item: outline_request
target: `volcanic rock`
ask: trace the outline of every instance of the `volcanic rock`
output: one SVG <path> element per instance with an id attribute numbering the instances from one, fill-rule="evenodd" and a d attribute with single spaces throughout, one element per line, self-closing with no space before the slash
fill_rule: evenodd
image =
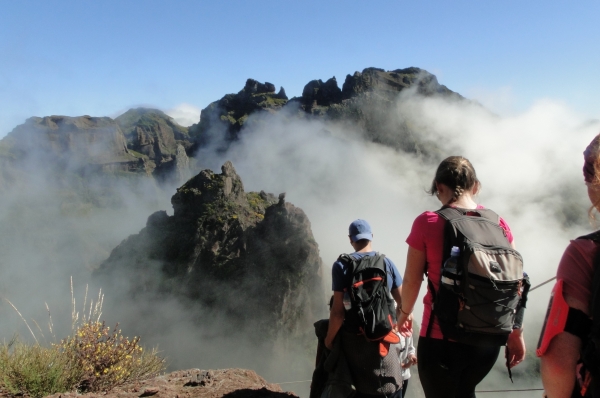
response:
<path id="1" fill-rule="evenodd" d="M 191 398 L 293 398 L 297 396 L 292 393 L 282 391 L 279 385 L 269 383 L 251 370 L 234 368 L 234 369 L 207 370 L 193 369 L 176 371 L 147 380 L 125 384 L 100 395 L 107 398 L 134 398 L 151 396 L 164 397 Z M 51 395 L 47 398 L 88 398 L 99 397 L 99 393 L 90 393 L 82 394 L 74 392 Z"/>
<path id="2" fill-rule="evenodd" d="M 280 89 L 279 93 L 275 94 L 275 86 L 271 83 L 261 83 L 253 79 L 248 79 L 243 89 L 236 94 L 228 94 L 219 100 L 212 103 L 201 111 L 200 123 L 191 126 L 189 130 L 191 137 L 202 146 L 219 139 L 230 141 L 237 139 L 238 135 L 249 115 L 258 112 L 275 112 L 288 102 L 283 88 Z"/>
<path id="3" fill-rule="evenodd" d="M 168 174 L 176 173 L 180 184 L 189 178 L 189 171 L 185 172 L 184 168 L 189 168 L 189 159 L 187 163 L 183 156 L 187 159 L 187 154 L 180 153 L 179 148 L 190 149 L 192 145 L 188 133 L 188 129 L 179 125 L 170 117 L 159 110 L 144 108 L 138 108 L 129 110 L 115 119 L 126 137 L 128 149 L 139 157 L 146 161 L 146 169 L 158 176 L 163 178 Z M 178 155 L 180 159 L 179 163 L 176 159 Z M 183 179 L 186 174 L 187 178 Z"/>
<path id="4" fill-rule="evenodd" d="M 136 169 L 139 160 L 128 151 L 125 137 L 115 121 L 107 117 L 96 117 L 84 116 L 78 117 L 56 116 L 49 116 L 44 118 L 34 117 L 30 118 L 23 124 L 16 127 L 8 136 L 13 142 L 10 150 L 17 161 L 32 162 L 41 162 L 47 166 L 59 166 L 72 170 L 78 170 L 86 167 L 92 167 L 106 171 L 117 170 L 128 171 Z"/>
<path id="5" fill-rule="evenodd" d="M 190 127 L 190 136 L 198 148 L 213 144 L 219 150 L 224 150 L 242 134 L 250 116 L 277 112 L 284 108 L 290 110 L 284 117 L 316 118 L 328 122 L 342 123 L 353 129 L 358 128 L 368 140 L 386 145 L 398 150 L 428 155 L 435 154 L 438 149 L 434 143 L 426 141 L 420 137 L 420 132 L 414 130 L 400 117 L 391 120 L 390 115 L 395 114 L 395 109 L 400 93 L 410 89 L 414 95 L 427 97 L 436 96 L 454 100 L 465 101 L 463 97 L 440 84 L 434 75 L 420 68 L 412 67 L 388 71 L 377 68 L 367 68 L 362 71 L 347 75 L 341 90 L 334 76 L 324 82 L 318 78 L 306 84 L 300 97 L 288 99 L 283 88 L 276 95 L 274 86 L 270 83 L 263 84 L 252 79 L 248 79 L 243 89 L 237 94 L 229 94 L 202 110 L 200 123 Z"/>
<path id="6" fill-rule="evenodd" d="M 319 272 L 321 267 L 318 246 L 313 237 L 309 220 L 302 210 L 285 201 L 285 196 L 276 197 L 267 193 L 245 192 L 242 181 L 230 162 L 225 162 L 220 175 L 205 169 L 180 187 L 171 199 L 175 215 L 169 217 L 164 211 L 156 212 L 149 217 L 145 228 L 123 241 L 100 267 L 98 276 L 110 276 L 117 272 L 136 276 L 130 280 L 130 290 L 133 295 L 141 291 L 156 291 L 192 300 L 217 313 L 224 314 L 241 328 L 249 330 L 258 338 L 274 337 L 282 334 L 290 336 L 305 332 L 304 328 L 321 315 L 319 309 L 323 300 Z M 158 265 L 159 273 L 154 275 L 149 264 Z"/>

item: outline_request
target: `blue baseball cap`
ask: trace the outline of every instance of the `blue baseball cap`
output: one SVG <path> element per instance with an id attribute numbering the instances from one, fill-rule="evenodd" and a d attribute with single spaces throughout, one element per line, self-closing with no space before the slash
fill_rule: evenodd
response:
<path id="1" fill-rule="evenodd" d="M 357 219 L 350 224 L 349 229 L 349 235 L 352 241 L 355 242 L 362 239 L 366 239 L 370 241 L 374 238 L 372 232 L 371 227 L 367 221 L 361 219 Z"/>

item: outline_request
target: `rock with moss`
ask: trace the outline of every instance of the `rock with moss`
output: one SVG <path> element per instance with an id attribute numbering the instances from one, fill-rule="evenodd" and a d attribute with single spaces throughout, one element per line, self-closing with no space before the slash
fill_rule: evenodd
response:
<path id="1" fill-rule="evenodd" d="M 245 86 L 239 93 L 225 95 L 221 100 L 213 102 L 201 112 L 201 119 L 199 123 L 190 127 L 190 136 L 197 148 L 212 145 L 222 151 L 240 137 L 251 115 L 274 113 L 287 108 L 286 117 L 312 118 L 330 122 L 340 123 L 352 129 L 358 128 L 368 140 L 386 145 L 398 150 L 436 157 L 440 151 L 438 144 L 427 140 L 419 129 L 414 127 L 411 121 L 397 113 L 397 102 L 400 94 L 405 90 L 411 90 L 416 95 L 426 97 L 437 97 L 460 101 L 466 101 L 462 96 L 439 84 L 435 75 L 416 67 L 388 71 L 377 68 L 367 68 L 362 71 L 347 75 L 341 90 L 335 77 L 326 80 L 316 79 L 306 84 L 300 97 L 288 99 L 283 88 L 275 95 L 275 85 L 248 79 Z"/>
<path id="2" fill-rule="evenodd" d="M 352 75 L 347 75 L 341 90 L 340 90 L 334 77 L 325 83 L 319 80 L 310 82 L 305 86 L 302 97 L 290 100 L 290 104 L 297 103 L 300 111 L 313 118 L 340 123 L 354 129 L 358 127 L 367 139 L 402 151 L 435 157 L 439 151 L 438 144 L 425 139 L 421 131 L 412 127 L 410 121 L 397 112 L 397 105 L 400 94 L 405 90 L 412 90 L 413 94 L 424 97 L 435 96 L 452 100 L 465 101 L 463 97 L 440 84 L 434 75 L 422 69 L 413 67 L 389 71 L 377 68 L 367 68 Z"/>
<path id="3" fill-rule="evenodd" d="M 60 165 L 73 168 L 93 167 L 105 170 L 128 170 L 136 167 L 138 159 L 129 152 L 125 138 L 117 123 L 108 117 L 96 117 L 84 116 L 78 117 L 56 116 L 30 118 L 23 124 L 16 127 L 8 136 L 12 142 L 10 146 L 10 154 L 17 160 L 25 160 L 31 163 L 36 162 L 43 162 L 45 166 Z"/>
<path id="4" fill-rule="evenodd" d="M 177 150 L 181 147 L 187 151 L 191 151 L 192 144 L 190 140 L 187 128 L 179 125 L 169 116 L 160 110 L 145 108 L 135 108 L 126 112 L 115 119 L 126 139 L 128 148 L 132 153 L 146 161 L 145 169 L 160 178 L 176 173 L 179 182 L 183 182 L 180 175 L 183 171 L 182 158 L 183 154 Z M 181 159 L 177 163 L 177 156 Z"/>
<path id="5" fill-rule="evenodd" d="M 275 86 L 271 83 L 261 83 L 253 79 L 248 79 L 243 89 L 236 94 L 228 94 L 219 100 L 212 103 L 201 111 L 200 123 L 190 126 L 190 136 L 201 146 L 220 141 L 229 142 L 237 139 L 238 135 L 249 115 L 259 112 L 276 112 L 287 103 L 288 99 L 282 86 L 279 92 L 275 94 Z"/>
<path id="6" fill-rule="evenodd" d="M 239 176 L 230 162 L 225 162 L 219 175 L 205 169 L 181 186 L 172 198 L 174 213 L 171 217 L 164 210 L 150 215 L 146 226 L 139 234 L 130 236 L 115 249 L 97 272 L 97 277 L 114 276 L 116 272 L 135 276 L 129 280 L 131 293 L 135 295 L 143 291 L 160 292 L 202 304 L 205 310 L 227 315 L 233 324 L 257 338 L 273 337 L 280 334 L 302 334 L 321 313 L 323 300 L 319 273 L 322 265 L 317 244 L 312 234 L 310 222 L 303 211 L 285 200 L 264 192 L 246 192 Z"/>

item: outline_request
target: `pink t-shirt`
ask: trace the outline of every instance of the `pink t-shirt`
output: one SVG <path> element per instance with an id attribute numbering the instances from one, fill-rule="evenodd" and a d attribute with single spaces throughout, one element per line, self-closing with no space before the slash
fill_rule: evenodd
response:
<path id="1" fill-rule="evenodd" d="M 572 240 L 566 249 L 560 261 L 557 272 L 557 279 L 563 279 L 563 292 L 568 295 L 584 303 L 589 303 L 591 298 L 591 292 L 594 267 L 593 263 L 598 247 L 594 241 L 587 239 Z"/>
<path id="2" fill-rule="evenodd" d="M 441 275 L 444 228 L 446 220 L 434 212 L 426 211 L 417 217 L 414 222 L 410 233 L 406 241 L 410 247 L 426 253 L 426 268 L 428 276 L 437 292 Z M 431 314 L 433 298 L 429 288 L 423 300 L 424 306 L 424 311 L 421 324 L 420 336 L 425 336 L 426 334 Z M 443 339 L 443 336 L 436 318 L 432 326 L 431 335 L 432 338 Z M 509 227 L 504 220 L 500 217 L 499 225 L 505 230 L 508 241 L 512 243 L 513 237 Z M 477 209 L 483 209 L 483 206 L 478 205 Z"/>

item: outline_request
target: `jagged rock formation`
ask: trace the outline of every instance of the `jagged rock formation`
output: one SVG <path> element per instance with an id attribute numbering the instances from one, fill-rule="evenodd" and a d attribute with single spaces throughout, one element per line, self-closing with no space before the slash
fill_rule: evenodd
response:
<path id="1" fill-rule="evenodd" d="M 308 219 L 302 210 L 285 201 L 283 194 L 278 198 L 264 192 L 245 192 L 240 178 L 230 162 L 225 162 L 220 175 L 206 169 L 180 187 L 172 198 L 174 215 L 169 217 L 165 211 L 156 212 L 149 217 L 146 226 L 139 234 L 130 236 L 115 249 L 97 272 L 100 277 L 121 272 L 127 275 L 137 275 L 130 281 L 132 294 L 144 291 L 159 292 L 192 300 L 219 314 L 225 314 L 239 326 L 263 338 L 281 333 L 292 334 L 304 332 L 300 327 L 310 325 L 323 301 L 319 273 L 321 261 Z"/>
<path id="2" fill-rule="evenodd" d="M 250 114 L 257 112 L 273 112 L 278 110 L 287 103 L 288 99 L 282 86 L 279 92 L 275 94 L 275 86 L 271 83 L 261 83 L 253 79 L 248 79 L 243 89 L 236 94 L 227 94 L 221 99 L 212 103 L 201 111 L 200 122 L 190 127 L 190 135 L 201 147 L 216 138 L 231 141 L 238 138 L 238 134 Z"/>
<path id="3" fill-rule="evenodd" d="M 200 123 L 190 127 L 190 136 L 198 148 L 216 142 L 221 149 L 225 149 L 230 142 L 237 140 L 250 114 L 267 112 L 274 113 L 286 108 L 297 109 L 299 117 L 319 118 L 323 120 L 346 123 L 350 126 L 360 127 L 368 140 L 381 143 L 399 150 L 426 154 L 435 151 L 432 143 L 419 139 L 419 132 L 412 129 L 401 119 L 390 121 L 389 114 L 393 112 L 399 93 L 407 89 L 413 89 L 418 96 L 438 96 L 458 100 L 465 100 L 462 96 L 439 84 L 435 76 L 422 69 L 413 67 L 389 71 L 377 68 L 368 68 L 347 76 L 340 90 L 335 76 L 324 82 L 320 79 L 311 81 L 304 87 L 301 97 L 295 97 L 288 101 L 283 88 L 275 95 L 275 85 L 268 83 L 263 84 L 249 78 L 244 88 L 237 94 L 228 94 L 218 101 L 212 103 L 202 111 Z"/>
<path id="4" fill-rule="evenodd" d="M 398 113 L 396 107 L 399 94 L 405 90 L 412 89 L 416 95 L 427 97 L 437 96 L 453 100 L 466 101 L 462 96 L 439 84 L 435 76 L 422 69 L 413 67 L 409 68 L 387 71 L 377 68 L 368 68 L 347 76 L 340 91 L 336 79 L 332 78 L 325 82 L 313 81 L 306 85 L 301 98 L 295 98 L 290 101 L 299 103 L 300 109 L 310 116 L 345 124 L 351 127 L 359 127 L 366 139 L 383 144 L 402 151 L 427 155 L 434 155 L 437 151 L 436 143 L 428 142 L 421 138 L 420 132 L 412 128 Z"/>
<path id="5" fill-rule="evenodd" d="M 124 185 L 139 191 L 140 184 L 147 186 L 159 182 L 172 181 L 178 185 L 189 179 L 193 165 L 185 149 L 190 150 L 192 145 L 187 132 L 187 128 L 177 125 L 172 118 L 157 110 L 140 108 L 130 110 L 114 120 L 107 117 L 92 117 L 88 116 L 72 117 L 63 116 L 33 117 L 17 127 L 0 141 L 0 194 L 9 186 L 13 187 L 28 180 L 30 174 L 43 175 L 44 181 L 52 182 L 63 191 L 63 196 L 75 197 L 75 203 L 91 203 L 94 207 L 113 206 L 120 202 L 117 185 Z"/>
<path id="6" fill-rule="evenodd" d="M 431 143 L 424 143 L 419 133 L 401 118 L 391 121 L 388 116 L 393 112 L 396 99 L 403 90 L 412 89 L 419 95 L 465 100 L 462 96 L 439 84 L 435 76 L 422 69 L 412 67 L 390 71 L 376 68 L 367 68 L 346 77 L 341 90 L 335 76 L 326 81 L 314 80 L 305 85 L 302 96 L 289 100 L 282 86 L 277 94 L 275 84 L 248 79 L 243 89 L 236 94 L 228 94 L 202 110 L 200 122 L 187 129 L 159 110 L 142 108 L 132 109 L 113 120 L 109 118 L 53 116 L 29 119 L 0 141 L 0 159 L 13 165 L 21 159 L 41 159 L 44 164 L 68 166 L 76 172 L 117 172 L 143 174 L 165 181 L 174 174 L 178 183 L 183 183 L 189 175 L 186 168 L 194 169 L 194 162 L 184 157 L 193 157 L 197 149 L 213 142 L 218 149 L 226 149 L 231 142 L 237 140 L 250 115 L 276 113 L 285 108 L 292 110 L 289 114 L 303 118 L 308 117 L 344 123 L 361 128 L 366 138 L 403 151 L 425 153 L 432 150 Z"/>
<path id="7" fill-rule="evenodd" d="M 146 171 L 160 177 L 164 177 L 176 171 L 180 184 L 188 180 L 181 175 L 185 164 L 189 167 L 189 163 L 185 149 L 190 149 L 192 145 L 189 137 L 187 128 L 179 125 L 170 117 L 161 111 L 147 108 L 135 108 L 126 112 L 115 119 L 122 131 L 127 141 L 127 147 L 129 151 L 144 160 Z M 179 150 L 180 146 L 184 151 Z"/>

